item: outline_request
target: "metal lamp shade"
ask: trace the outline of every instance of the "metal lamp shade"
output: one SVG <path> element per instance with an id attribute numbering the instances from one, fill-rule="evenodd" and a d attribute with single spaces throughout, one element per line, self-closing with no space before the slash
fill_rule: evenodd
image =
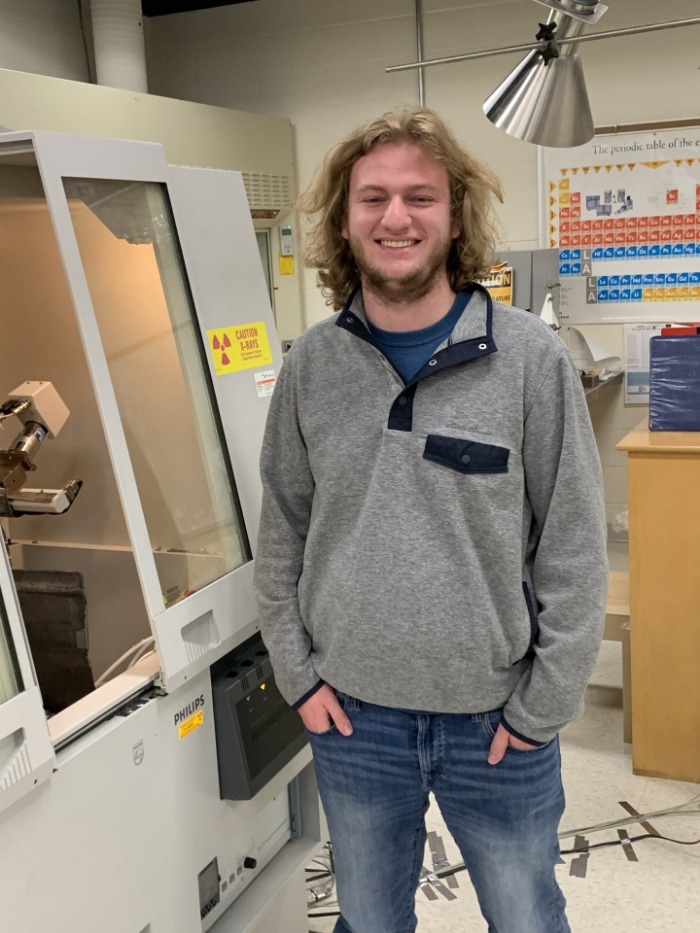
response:
<path id="1" fill-rule="evenodd" d="M 521 140 L 548 147 L 573 147 L 581 145 L 594 137 L 594 127 L 581 63 L 575 48 L 568 46 L 561 50 L 561 56 L 546 63 L 539 51 L 532 51 L 490 96 L 483 105 L 484 114 L 496 127 Z"/>

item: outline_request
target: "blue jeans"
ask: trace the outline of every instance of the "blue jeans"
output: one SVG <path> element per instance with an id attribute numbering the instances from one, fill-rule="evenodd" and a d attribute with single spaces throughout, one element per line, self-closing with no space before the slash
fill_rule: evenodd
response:
<path id="1" fill-rule="evenodd" d="M 328 821 L 335 860 L 338 898 L 341 914 L 334 933 L 413 933 L 416 927 L 414 901 L 426 843 L 425 815 L 432 790 L 447 826 L 460 849 L 490 933 L 571 933 L 565 914 L 565 899 L 553 875 L 559 852 L 557 829 L 564 807 L 558 739 L 532 751 L 509 750 L 499 765 L 487 765 L 488 749 L 500 719 L 500 711 L 478 714 L 434 714 L 381 707 L 338 694 L 355 731 L 346 738 L 334 728 L 320 735 L 309 733 L 321 798 Z"/>

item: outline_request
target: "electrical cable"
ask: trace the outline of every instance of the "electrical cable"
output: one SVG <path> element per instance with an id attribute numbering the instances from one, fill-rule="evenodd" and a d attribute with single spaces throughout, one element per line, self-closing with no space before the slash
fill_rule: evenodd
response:
<path id="1" fill-rule="evenodd" d="M 634 815 L 587 827 L 568 830 L 558 835 L 560 839 L 578 835 L 582 836 L 589 835 L 594 832 L 621 827 L 635 823 L 641 823 L 674 813 L 700 811 L 700 793 L 690 800 L 683 804 L 656 811 Z"/>
<path id="2" fill-rule="evenodd" d="M 609 829 L 615 829 L 635 823 L 645 825 L 649 820 L 680 813 L 700 812 L 700 793 L 686 803 L 643 814 L 634 814 L 630 816 L 573 830 L 568 830 L 558 834 L 559 839 L 575 836 L 584 836 Z M 653 838 L 679 845 L 691 846 L 700 844 L 700 840 L 679 840 L 654 832 L 632 837 L 622 838 L 594 844 L 581 848 L 561 851 L 562 855 L 575 855 L 584 854 L 594 849 L 618 845 L 622 846 L 649 838 Z M 433 878 L 441 880 L 466 869 L 466 863 L 462 862 L 432 873 Z M 340 911 L 317 913 L 308 911 L 309 918 L 340 916 Z M 327 844 L 329 853 L 328 857 L 331 876 L 335 874 L 332 846 Z M 317 864 L 321 860 L 315 860 Z"/>
<path id="3" fill-rule="evenodd" d="M 151 637 L 136 651 L 126 667 L 128 669 L 134 666 L 141 658 L 150 653 L 155 651 L 155 639 Z"/>
<path id="4" fill-rule="evenodd" d="M 319 906 L 323 903 L 332 902 L 332 896 L 334 889 L 335 881 L 331 858 L 316 857 L 305 869 L 306 875 L 307 911 Z"/>
<path id="5" fill-rule="evenodd" d="M 590 845 L 584 847 L 565 850 L 560 850 L 560 854 L 564 855 L 575 854 L 584 854 L 594 849 L 618 845 L 628 845 L 632 843 L 646 839 L 657 839 L 680 845 L 692 846 L 700 844 L 700 839 L 692 840 L 679 840 L 656 833 L 647 833 L 622 839 L 611 840 Z"/>
<path id="6" fill-rule="evenodd" d="M 117 669 L 135 653 L 149 645 L 155 643 L 152 635 L 134 644 L 106 669 L 100 677 L 95 680 L 95 689 L 107 682 Z"/>
<path id="7" fill-rule="evenodd" d="M 646 839 L 657 839 L 680 845 L 692 846 L 700 844 L 700 839 L 692 840 L 680 840 L 665 836 L 658 833 L 647 833 L 636 836 L 622 839 L 618 839 L 587 845 L 584 847 L 564 850 L 560 850 L 560 855 L 576 855 L 585 854 L 595 849 L 604 847 L 628 845 L 634 842 Z M 466 869 L 465 863 L 461 863 L 433 873 L 436 878 L 443 879 L 458 872 Z"/>
<path id="8" fill-rule="evenodd" d="M 643 814 L 636 814 L 618 819 L 585 827 L 565 831 L 558 834 L 559 840 L 573 836 L 586 836 L 593 833 L 634 824 L 643 824 L 651 820 L 675 813 L 700 812 L 700 793 L 686 802 L 686 803 Z M 445 870 L 449 874 L 465 869 L 466 865 L 462 862 Z M 439 877 L 446 877 L 438 873 L 434 873 Z"/>
<path id="9" fill-rule="evenodd" d="M 80 28 L 85 54 L 89 83 L 96 84 L 96 77 L 94 73 L 93 63 L 91 58 L 86 27 L 85 16 L 83 5 L 83 0 L 77 0 L 77 6 Z"/>
<path id="10" fill-rule="evenodd" d="M 645 833 L 630 837 L 611 840 L 593 844 L 580 848 L 560 850 L 560 855 L 576 855 L 585 854 L 595 849 L 607 847 L 629 845 L 633 843 L 647 839 L 656 839 L 678 845 L 691 846 L 700 845 L 700 839 L 690 840 L 681 840 L 655 833 Z M 462 870 L 466 870 L 466 865 L 462 863 L 432 873 L 435 878 L 442 879 L 449 877 Z M 309 918 L 319 918 L 339 916 L 341 911 L 314 912 L 308 911 Z"/>

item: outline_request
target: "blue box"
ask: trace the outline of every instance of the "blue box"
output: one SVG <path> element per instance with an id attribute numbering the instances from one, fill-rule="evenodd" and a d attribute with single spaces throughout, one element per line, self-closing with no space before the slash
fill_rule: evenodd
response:
<path id="1" fill-rule="evenodd" d="M 654 336 L 650 341 L 650 431 L 700 431 L 700 336 L 686 335 L 682 336 Z"/>

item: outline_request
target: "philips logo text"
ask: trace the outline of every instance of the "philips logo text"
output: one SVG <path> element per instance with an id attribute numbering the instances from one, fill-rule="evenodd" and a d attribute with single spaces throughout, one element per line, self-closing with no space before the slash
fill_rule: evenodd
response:
<path id="1" fill-rule="evenodd" d="M 174 723 L 176 726 L 191 716 L 195 714 L 198 710 L 202 709 L 205 703 L 205 699 L 204 695 L 200 695 L 177 713 L 174 715 Z"/>

